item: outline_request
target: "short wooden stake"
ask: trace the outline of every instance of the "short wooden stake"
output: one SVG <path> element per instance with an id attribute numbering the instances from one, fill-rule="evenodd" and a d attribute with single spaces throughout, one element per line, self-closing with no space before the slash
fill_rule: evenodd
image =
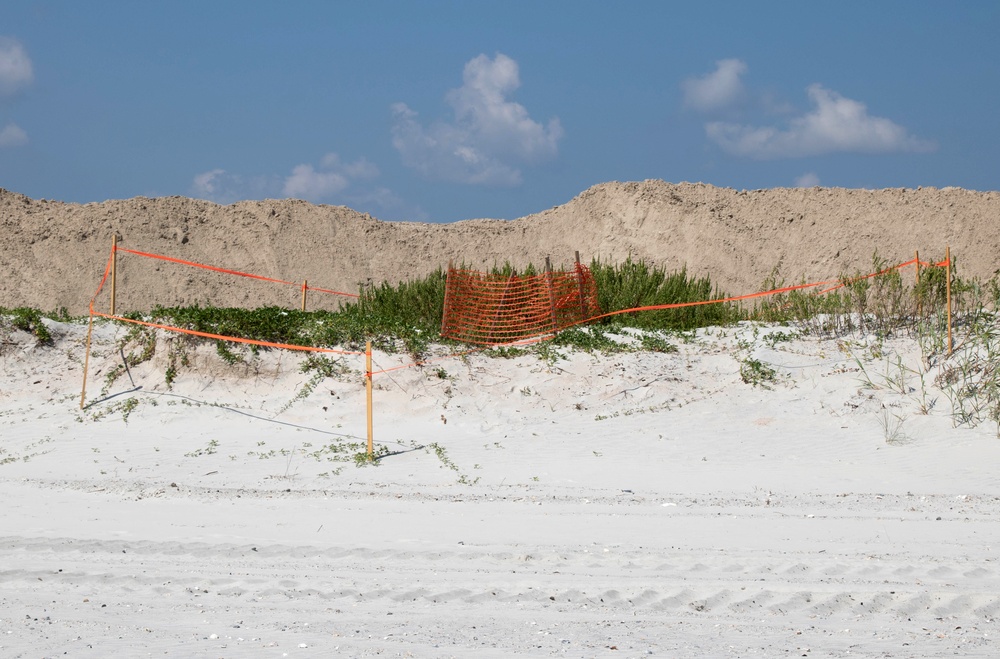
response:
<path id="1" fill-rule="evenodd" d="M 367 453 L 369 460 L 373 460 L 373 418 L 372 391 L 373 387 L 372 378 L 372 352 L 371 341 L 366 341 L 366 392 L 367 414 Z"/>
<path id="2" fill-rule="evenodd" d="M 112 258 L 110 276 L 111 280 L 110 289 L 110 295 L 111 299 L 110 306 L 110 315 L 114 316 L 116 311 L 116 272 L 117 250 L 117 234 L 115 233 L 112 240 Z"/>
<path id="3" fill-rule="evenodd" d="M 915 288 L 914 295 L 916 302 L 916 311 L 918 318 L 921 315 L 922 307 L 919 295 L 920 293 L 919 289 L 920 281 L 920 267 L 919 250 L 915 250 Z"/>
<path id="4" fill-rule="evenodd" d="M 308 288 L 307 284 L 307 280 L 303 281 L 301 296 L 301 311 L 304 312 L 306 311 L 307 292 Z"/>
<path id="5" fill-rule="evenodd" d="M 83 378 L 80 405 L 80 410 L 84 409 L 86 393 L 86 387 L 89 365 L 89 361 L 91 345 L 91 341 L 93 322 L 93 315 L 91 312 L 89 319 L 88 329 L 85 352 L 85 359 L 83 371 Z"/>
<path id="6" fill-rule="evenodd" d="M 945 260 L 946 264 L 946 296 L 947 318 L 947 329 L 948 355 L 951 356 L 953 349 L 952 322 L 951 280 L 951 272 L 952 266 L 950 252 L 950 246 L 946 246 Z"/>

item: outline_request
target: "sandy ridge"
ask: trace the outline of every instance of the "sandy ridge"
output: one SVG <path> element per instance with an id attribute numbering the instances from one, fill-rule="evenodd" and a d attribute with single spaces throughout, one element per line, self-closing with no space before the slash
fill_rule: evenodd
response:
<path id="1" fill-rule="evenodd" d="M 356 293 L 361 282 L 418 278 L 452 260 L 482 266 L 509 261 L 519 265 L 551 255 L 555 264 L 570 264 L 574 252 L 616 262 L 631 256 L 708 275 L 731 293 L 754 292 L 777 265 L 787 280 L 828 278 L 844 272 L 869 271 L 874 250 L 894 261 L 908 260 L 918 248 L 923 256 L 940 258 L 949 243 L 964 275 L 988 278 L 998 271 L 1000 193 L 948 188 L 865 190 L 825 188 L 740 191 L 708 185 L 644 181 L 595 185 L 565 204 L 516 220 L 470 220 L 449 224 L 383 222 L 345 207 L 314 205 L 298 200 L 245 201 L 226 206 L 180 197 L 126 199 L 80 205 L 38 200 L 0 189 L 0 306 L 66 307 L 72 313 L 83 313 L 105 266 L 113 231 L 119 234 L 122 246 L 296 282 L 306 279 L 313 285 Z M 157 304 L 208 302 L 221 306 L 298 305 L 299 291 L 126 256 L 120 264 L 120 309 L 143 310 Z M 333 300 L 313 294 L 310 308 L 329 306 Z"/>

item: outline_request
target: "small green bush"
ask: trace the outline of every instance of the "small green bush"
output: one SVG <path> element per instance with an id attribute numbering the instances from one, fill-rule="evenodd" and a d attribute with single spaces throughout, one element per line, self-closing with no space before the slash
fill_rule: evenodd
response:
<path id="1" fill-rule="evenodd" d="M 10 328 L 21 330 L 33 335 L 36 339 L 38 345 L 49 346 L 53 345 L 53 337 L 42 320 L 42 313 L 37 309 L 26 307 L 19 307 L 11 309 L 0 307 L 0 327 L 6 325 Z"/>

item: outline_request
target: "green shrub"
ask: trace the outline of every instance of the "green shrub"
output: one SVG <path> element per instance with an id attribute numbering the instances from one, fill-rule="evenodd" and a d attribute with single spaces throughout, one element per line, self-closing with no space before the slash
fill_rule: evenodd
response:
<path id="1" fill-rule="evenodd" d="M 37 309 L 26 307 L 19 307 L 11 309 L 0 307 L 0 327 L 6 325 L 11 328 L 21 330 L 33 335 L 39 345 L 49 346 L 53 345 L 53 337 L 42 320 L 42 313 Z"/>
<path id="2" fill-rule="evenodd" d="M 719 299 L 726 297 L 725 293 L 712 285 L 709 277 L 696 278 L 688 276 L 686 269 L 669 273 L 665 269 L 629 258 L 623 264 L 613 265 L 603 264 L 595 260 L 591 267 L 597 287 L 600 306 L 605 313 L 647 306 L 654 306 Z M 624 316 L 614 316 L 600 320 L 601 324 L 622 323 L 632 327 L 655 330 L 687 330 L 710 326 L 729 325 L 746 317 L 738 305 L 727 303 L 716 303 L 672 309 L 635 312 Z"/>

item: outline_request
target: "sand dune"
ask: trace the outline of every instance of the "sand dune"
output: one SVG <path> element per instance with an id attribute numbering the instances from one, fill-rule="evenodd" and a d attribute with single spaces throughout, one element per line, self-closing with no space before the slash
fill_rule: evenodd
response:
<path id="1" fill-rule="evenodd" d="M 452 260 L 476 265 L 540 263 L 550 254 L 555 264 L 570 264 L 577 249 L 584 257 L 618 262 L 630 256 L 710 276 L 730 293 L 754 292 L 777 265 L 787 280 L 832 278 L 844 272 L 869 271 L 874 250 L 892 261 L 907 261 L 915 250 L 939 260 L 950 243 L 963 275 L 987 278 L 996 273 L 1000 236 L 995 229 L 1000 212 L 1000 193 L 948 188 L 861 190 L 816 188 L 740 191 L 699 184 L 647 181 L 639 183 L 603 183 L 554 208 L 516 220 L 472 220 L 448 224 L 384 222 L 344 207 L 318 206 L 295 200 L 245 201 L 226 206 L 181 197 L 118 200 L 80 205 L 33 199 L 0 190 L 0 225 L 4 242 L 0 250 L 0 306 L 25 305 L 83 313 L 104 269 L 113 232 L 120 234 L 122 246 L 292 281 L 306 280 L 317 286 L 356 292 L 359 284 L 421 277 Z M 143 310 L 157 304 L 208 302 L 221 306 L 297 305 L 297 290 L 265 286 L 132 257 L 122 259 L 119 295 L 122 310 Z M 316 296 L 313 305 L 331 304 Z"/>

